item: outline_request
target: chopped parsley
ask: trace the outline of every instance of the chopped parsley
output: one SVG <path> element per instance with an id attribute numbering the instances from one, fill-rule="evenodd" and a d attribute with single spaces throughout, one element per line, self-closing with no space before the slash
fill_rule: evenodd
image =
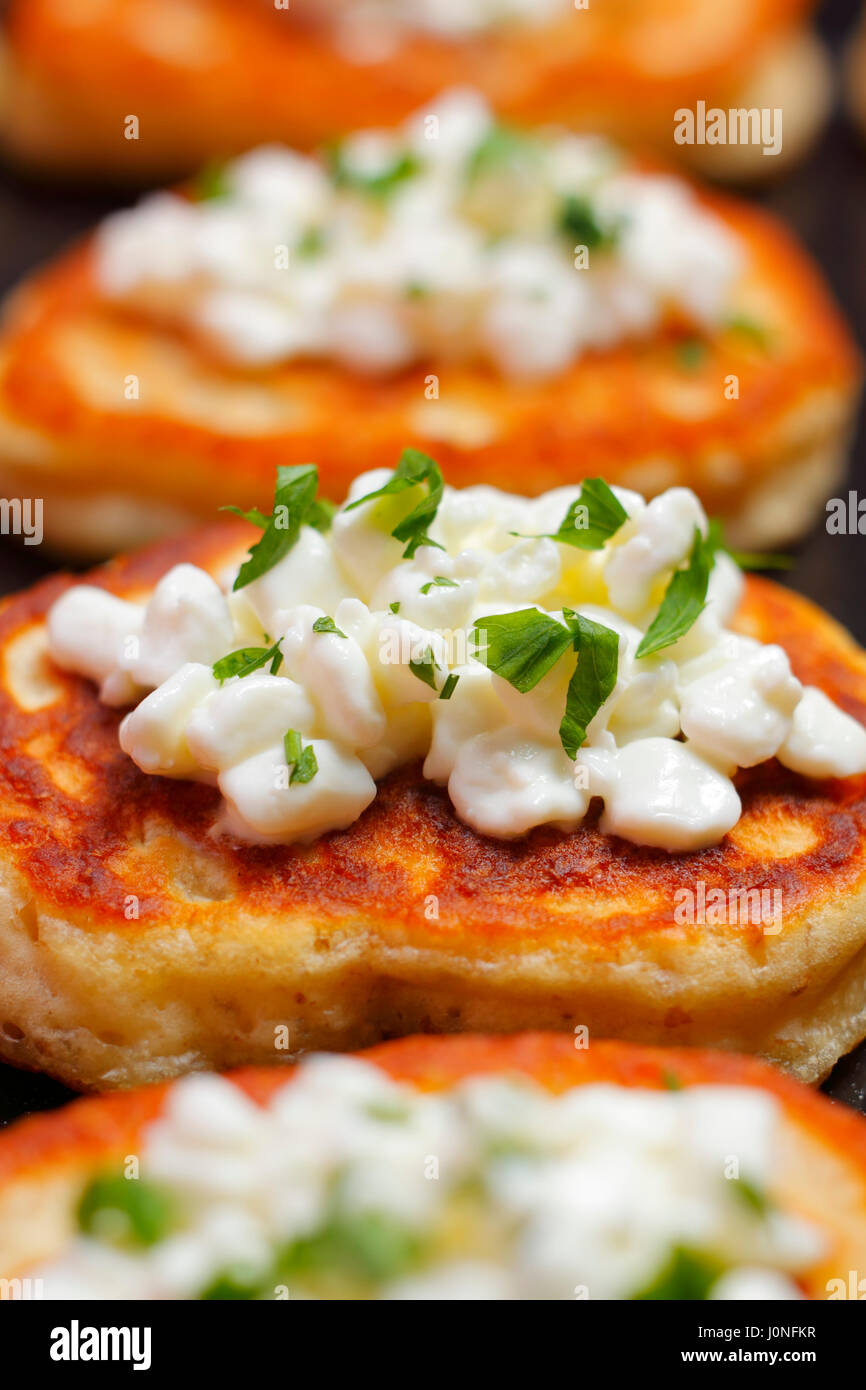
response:
<path id="1" fill-rule="evenodd" d="M 365 173 L 352 164 L 346 157 L 346 142 L 335 142 L 326 152 L 333 180 L 336 186 L 351 189 L 375 198 L 386 198 L 398 187 L 420 171 L 421 163 L 411 151 L 405 150 L 395 154 L 391 161 L 375 172 Z"/>
<path id="2" fill-rule="evenodd" d="M 628 519 L 628 514 L 611 489 L 601 478 L 592 478 L 584 481 L 578 498 L 570 505 L 560 526 L 555 533 L 542 533 L 544 537 L 581 549 L 600 550 Z M 512 532 L 517 536 L 523 533 Z M 534 536 L 527 538 L 542 538 Z"/>
<path id="3" fill-rule="evenodd" d="M 450 700 L 457 685 L 459 680 L 459 675 L 451 672 L 446 679 L 438 697 L 442 700 Z"/>
<path id="4" fill-rule="evenodd" d="M 263 529 L 263 535 L 250 549 L 248 557 L 241 566 L 233 586 L 234 591 L 241 589 L 271 569 L 292 549 L 299 537 L 301 526 L 306 523 L 320 530 L 328 530 L 335 508 L 323 499 L 317 499 L 318 471 L 315 464 L 278 466 L 273 510 L 269 517 L 256 508 L 244 511 L 234 505 L 222 508 L 251 522 Z"/>
<path id="5" fill-rule="evenodd" d="M 578 654 L 577 664 L 568 686 L 566 709 L 559 730 L 561 743 L 567 755 L 573 759 L 586 738 L 588 726 L 611 693 L 616 683 L 618 667 L 619 635 L 614 631 L 581 615 L 565 612 L 574 635 L 574 644 Z"/>
<path id="6" fill-rule="evenodd" d="M 286 762 L 290 769 L 289 785 L 310 783 L 318 771 L 318 765 L 314 748 L 311 744 L 304 745 L 300 734 L 295 730 L 289 729 L 283 739 Z"/>
<path id="7" fill-rule="evenodd" d="M 652 1281 L 641 1291 L 632 1296 L 636 1301 L 658 1300 L 662 1301 L 685 1300 L 707 1300 L 713 1286 L 723 1272 L 723 1267 L 720 1261 L 710 1254 L 683 1246 L 675 1246 L 667 1261 Z"/>
<path id="8" fill-rule="evenodd" d="M 678 363 L 684 370 L 691 371 L 697 370 L 703 363 L 707 356 L 707 344 L 701 338 L 693 337 L 681 339 L 676 346 L 676 354 Z"/>
<path id="9" fill-rule="evenodd" d="M 415 657 L 410 658 L 409 668 L 416 677 L 435 691 L 437 690 L 435 675 L 436 668 L 432 650 L 428 645 Z"/>
<path id="10" fill-rule="evenodd" d="M 568 610 L 564 610 L 565 625 L 534 608 L 478 619 L 473 627 L 476 640 L 475 657 L 523 694 L 531 691 L 569 648 L 578 653 L 578 659 L 568 687 L 565 710 L 559 729 L 561 743 L 567 755 L 573 759 L 585 739 L 587 727 L 614 688 L 618 667 L 619 637 L 616 632 Z"/>
<path id="11" fill-rule="evenodd" d="M 390 480 L 382 487 L 347 505 L 345 511 L 350 511 L 363 504 L 379 498 L 396 495 L 421 485 L 427 486 L 427 494 L 398 524 L 390 533 L 398 540 L 407 542 L 402 558 L 412 558 L 420 546 L 425 545 L 445 549 L 429 537 L 428 529 L 435 518 L 443 493 L 444 485 L 441 471 L 437 463 L 425 453 L 414 448 L 406 448 L 403 452 Z"/>
<path id="12" fill-rule="evenodd" d="M 194 177 L 190 185 L 191 193 L 196 202 L 209 201 L 230 197 L 232 191 L 228 164 L 223 161 L 212 160 L 205 164 Z"/>
<path id="13" fill-rule="evenodd" d="M 148 1247 L 163 1239 L 171 1227 L 174 1211 L 172 1200 L 163 1189 L 152 1182 L 113 1174 L 102 1174 L 91 1179 L 79 1200 L 77 1211 L 78 1226 L 82 1232 L 115 1245 Z"/>
<path id="14" fill-rule="evenodd" d="M 419 592 L 423 595 L 427 595 L 435 587 L 443 587 L 454 588 L 459 587 L 458 583 L 452 579 L 442 576 L 436 576 L 434 579 L 422 585 Z"/>
<path id="15" fill-rule="evenodd" d="M 704 537 L 699 528 L 695 527 L 693 544 L 686 568 L 675 571 L 670 580 L 656 615 L 643 637 L 635 653 L 638 658 L 648 656 L 673 644 L 688 632 L 705 607 L 708 585 L 717 547 L 714 543 L 712 536 Z"/>
<path id="16" fill-rule="evenodd" d="M 334 635 L 340 638 L 346 638 L 346 634 L 335 626 L 334 619 L 328 616 L 324 616 L 315 620 L 312 627 L 312 631 L 316 633 L 329 634 Z"/>
<path id="17" fill-rule="evenodd" d="M 270 663 L 270 674 L 276 674 L 282 664 L 283 655 L 278 641 L 268 648 L 258 647 L 249 647 L 236 650 L 217 661 L 212 668 L 214 677 L 221 683 L 232 677 L 245 677 Z"/>
<path id="18" fill-rule="evenodd" d="M 615 225 L 606 226 L 602 224 L 589 199 L 584 195 L 571 194 L 564 197 L 560 204 L 557 219 L 557 229 L 578 246 L 584 246 L 590 249 L 607 250 L 614 247 L 619 237 L 619 227 Z"/>

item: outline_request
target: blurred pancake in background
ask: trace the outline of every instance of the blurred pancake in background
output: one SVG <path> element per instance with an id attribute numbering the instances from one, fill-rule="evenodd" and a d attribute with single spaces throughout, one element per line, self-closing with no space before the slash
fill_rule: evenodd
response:
<path id="1" fill-rule="evenodd" d="M 295 0 L 283 6 L 268 0 L 13 0 L 8 18 L 3 139 L 7 151 L 24 164 L 54 172 L 137 180 L 179 176 L 210 157 L 237 153 L 268 139 L 307 149 L 348 129 L 398 122 L 448 84 L 477 85 L 500 115 L 527 124 L 561 123 L 577 130 L 599 130 L 629 142 L 638 139 L 684 157 L 713 176 L 768 178 L 803 155 L 820 129 L 830 105 L 828 57 L 809 27 L 810 0 L 594 0 L 581 6 L 567 0 Z M 783 111 L 784 141 L 780 153 L 768 159 L 758 143 L 673 145 L 673 112 L 701 102 L 709 109 Z M 129 138 L 129 117 L 139 122 L 135 138 Z"/>
<path id="2" fill-rule="evenodd" d="M 213 515 L 214 498 L 263 504 L 277 464 L 316 461 L 325 495 L 340 501 L 351 478 L 412 443 L 435 454 L 457 486 L 480 481 L 531 494 L 595 474 L 651 495 L 677 483 L 693 488 L 738 545 L 785 544 L 807 528 L 840 477 L 859 380 L 857 349 L 818 272 L 788 233 L 766 213 L 646 166 L 600 137 L 527 133 L 497 122 L 477 93 L 448 92 L 396 130 L 364 131 L 328 145 L 317 159 L 270 145 L 228 164 L 209 164 L 185 193 L 159 193 L 105 221 L 87 241 L 23 284 L 7 305 L 0 337 L 0 484 L 8 496 L 42 496 L 48 542 L 71 552 L 102 555 Z"/>
<path id="3" fill-rule="evenodd" d="M 866 1249 L 866 1122 L 751 1059 L 594 1040 L 581 1050 L 575 1038 L 528 1034 L 514 1037 L 407 1038 L 352 1057 L 310 1056 L 288 1074 L 275 1068 L 187 1078 L 171 1085 L 88 1099 L 14 1125 L 0 1136 L 0 1297 L 64 1299 L 258 1299 L 510 1300 L 519 1299 L 780 1300 L 853 1298 Z M 129 1182 L 130 1153 L 141 1160 Z"/>

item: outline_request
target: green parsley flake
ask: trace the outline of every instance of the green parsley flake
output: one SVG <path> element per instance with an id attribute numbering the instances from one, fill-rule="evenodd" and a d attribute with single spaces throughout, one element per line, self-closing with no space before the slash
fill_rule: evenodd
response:
<path id="1" fill-rule="evenodd" d="M 363 504 L 379 498 L 395 495 L 424 484 L 428 488 L 427 494 L 402 520 L 391 533 L 397 540 L 407 542 L 402 558 L 411 559 L 421 545 L 445 549 L 429 537 L 428 529 L 435 518 L 443 494 L 444 486 L 441 470 L 434 460 L 420 450 L 408 447 L 403 452 L 390 480 L 383 487 L 352 502 L 344 508 L 348 512 Z"/>
<path id="2" fill-rule="evenodd" d="M 434 587 L 443 587 L 454 588 L 459 587 L 458 583 L 452 579 L 437 575 L 434 579 L 422 585 L 420 589 L 420 593 L 427 596 Z"/>
<path id="3" fill-rule="evenodd" d="M 214 677 L 222 684 L 226 680 L 235 676 L 243 678 L 270 663 L 270 674 L 277 674 L 283 660 L 283 656 L 279 641 L 268 648 L 258 647 L 249 647 L 236 650 L 214 663 L 212 668 Z"/>
<path id="4" fill-rule="evenodd" d="M 314 748 L 311 744 L 304 745 L 298 731 L 290 729 L 284 736 L 284 748 L 287 765 L 291 768 L 289 785 L 310 783 L 318 771 L 318 765 Z"/>
<path id="5" fill-rule="evenodd" d="M 315 620 L 312 627 L 312 631 L 316 633 L 329 634 L 345 639 L 347 635 L 336 626 L 334 620 L 327 615 Z"/>

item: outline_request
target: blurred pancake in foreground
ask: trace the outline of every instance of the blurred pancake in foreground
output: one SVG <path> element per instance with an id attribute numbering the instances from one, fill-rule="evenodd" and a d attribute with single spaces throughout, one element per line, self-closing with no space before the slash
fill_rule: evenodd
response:
<path id="1" fill-rule="evenodd" d="M 186 1078 L 170 1086 L 74 1102 L 60 1111 L 18 1122 L 0 1136 L 0 1271 L 6 1298 L 90 1299 L 699 1300 L 855 1299 L 866 1250 L 866 1122 L 753 1060 L 709 1052 L 642 1048 L 611 1042 L 529 1034 L 510 1038 L 408 1038 L 353 1057 L 313 1056 L 288 1073 L 273 1068 Z"/>
<path id="2" fill-rule="evenodd" d="M 610 540 L 586 532 L 575 544 L 543 518 L 574 512 L 578 497 L 508 498 L 487 488 L 439 494 L 434 473 L 404 489 L 405 470 L 366 475 L 325 536 L 312 509 L 280 559 L 273 517 L 239 571 L 253 528 L 233 521 L 115 562 L 79 583 L 61 575 L 7 601 L 0 615 L 0 1056 L 83 1088 L 119 1088 L 196 1069 L 273 1062 L 274 1037 L 284 1030 L 289 1051 L 353 1048 L 401 1033 L 589 1027 L 593 1035 L 759 1053 L 813 1082 L 866 1034 L 866 735 L 866 658 L 845 633 L 809 602 L 767 581 L 738 579 L 729 557 L 715 554 L 695 499 L 677 490 L 652 502 L 584 484 Z M 414 558 L 400 560 L 407 519 L 429 518 L 441 496 L 430 534 L 409 539 Z M 460 655 L 472 617 L 489 639 L 486 651 Z"/>
<path id="3" fill-rule="evenodd" d="M 11 155 L 39 169 L 139 180 L 185 174 L 206 158 L 240 152 L 266 139 L 306 148 L 361 125 L 396 123 L 451 83 L 477 86 L 501 116 L 533 126 L 557 122 L 576 130 L 597 130 L 683 156 L 712 176 L 769 178 L 802 156 L 823 124 L 831 97 L 828 57 L 809 27 L 810 0 L 615 0 L 578 4 L 571 0 L 370 0 L 297 0 L 278 6 L 271 0 L 13 0 L 8 21 L 3 138 Z M 781 112 L 770 158 L 764 139 L 755 132 L 724 143 L 673 144 L 674 112 L 699 105 L 708 110 Z"/>
<path id="4" fill-rule="evenodd" d="M 39 495 L 48 542 L 75 553 L 105 554 L 212 515 L 215 495 L 258 503 L 269 499 L 274 466 L 316 460 L 326 496 L 342 499 L 350 478 L 413 443 L 434 453 L 457 484 L 483 482 L 534 494 L 594 474 L 650 495 L 676 483 L 692 487 L 739 545 L 784 543 L 804 532 L 839 479 L 859 380 L 857 350 L 817 271 L 785 230 L 764 213 L 639 164 L 602 139 L 551 132 L 536 137 L 496 123 L 476 93 L 449 93 L 396 132 L 367 131 L 330 146 L 317 160 L 272 146 L 204 172 L 187 193 L 160 193 L 106 220 L 88 241 L 27 281 L 8 303 L 0 339 L 0 486 L 8 497 Z"/>

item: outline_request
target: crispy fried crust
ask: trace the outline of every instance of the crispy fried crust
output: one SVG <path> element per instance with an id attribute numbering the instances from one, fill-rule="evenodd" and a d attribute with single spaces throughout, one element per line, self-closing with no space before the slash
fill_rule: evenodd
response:
<path id="1" fill-rule="evenodd" d="M 578 1051 L 572 1038 L 547 1034 L 527 1034 L 506 1038 L 471 1036 L 444 1038 L 413 1037 L 382 1045 L 362 1055 L 396 1079 L 424 1090 L 446 1089 L 467 1076 L 491 1073 L 526 1074 L 554 1093 L 579 1085 L 601 1082 L 644 1089 L 711 1084 L 753 1087 L 769 1092 L 779 1100 L 783 1115 L 779 1161 L 772 1174 L 771 1194 L 785 1207 L 811 1219 L 828 1233 L 827 1258 L 802 1281 L 810 1297 L 826 1298 L 828 1280 L 841 1277 L 847 1286 L 849 1269 L 862 1269 L 866 1254 L 866 1125 L 859 1116 L 813 1093 L 752 1059 L 694 1050 L 640 1048 L 617 1042 L 598 1042 Z M 122 1094 L 92 1098 L 20 1122 L 0 1135 L 0 1277 L 16 1276 L 59 1253 L 72 1233 L 76 1200 L 88 1173 L 139 1148 L 144 1128 L 162 1112 L 167 1087 L 157 1086 Z M 230 1078 L 255 1101 L 262 1103 L 287 1079 L 285 1071 L 264 1068 L 238 1071 Z"/>
<path id="2" fill-rule="evenodd" d="M 0 338 L 0 484 L 6 496 L 42 496 L 46 536 L 51 543 L 79 553 L 105 554 L 213 514 L 220 502 L 263 503 L 270 499 L 276 464 L 313 459 L 319 463 L 324 493 L 340 500 L 356 473 L 394 459 L 409 442 L 434 452 L 453 485 L 487 482 L 521 492 L 536 492 L 593 474 L 653 494 L 673 484 L 692 486 L 741 545 L 785 543 L 804 530 L 839 478 L 859 380 L 859 362 L 849 332 L 807 257 L 773 218 L 728 198 L 703 197 L 744 242 L 748 265 L 735 300 L 765 330 L 765 343 L 738 328 L 716 333 L 697 365 L 684 367 L 673 324 L 650 339 L 587 355 L 554 381 L 519 384 L 477 367 L 433 363 L 386 378 L 361 377 L 328 363 L 294 363 L 267 372 L 243 373 L 211 357 L 203 345 L 103 304 L 94 290 L 90 246 L 81 247 L 25 286 L 10 303 Z M 130 377 L 138 378 L 138 398 L 125 399 Z M 435 377 L 439 399 L 426 399 Z"/>
<path id="3" fill-rule="evenodd" d="M 84 15 L 59 0 L 15 0 L 11 8 L 4 138 L 8 151 L 28 163 L 59 172 L 94 171 L 128 179 L 177 175 L 210 156 L 222 156 L 274 138 L 305 148 L 352 128 L 397 122 L 449 86 L 477 85 L 504 116 L 530 124 L 561 122 L 578 129 L 597 129 L 696 158 L 718 174 L 769 176 L 804 152 L 827 113 L 825 59 L 803 65 L 803 46 L 815 51 L 816 41 L 801 28 L 811 0 L 747 0 L 721 6 L 714 0 L 610 1 L 565 13 L 559 21 L 542 28 L 519 28 L 459 44 L 417 34 L 380 62 L 352 63 L 326 30 L 303 22 L 303 6 L 276 13 L 268 0 L 185 0 L 180 16 L 176 0 L 150 0 L 143 14 L 139 0 L 92 4 Z M 734 163 L 724 148 L 673 146 L 673 111 L 703 99 L 708 105 L 776 107 L 785 101 L 785 140 L 781 157 L 766 160 L 757 146 L 738 146 Z M 141 125 L 137 140 L 124 138 L 124 119 L 136 114 Z"/>
<path id="4" fill-rule="evenodd" d="M 589 1028 L 591 1035 L 761 1053 L 809 1082 L 819 1079 L 866 1031 L 866 778 L 811 783 L 772 762 L 739 775 L 743 818 L 717 848 L 682 856 L 644 849 L 600 833 L 593 818 L 570 836 L 542 828 L 516 844 L 481 837 L 456 819 L 447 797 L 410 766 L 383 780 L 376 801 L 351 828 L 304 847 L 251 847 L 211 835 L 219 798 L 212 787 L 145 776 L 118 748 L 118 713 L 100 705 L 88 681 L 59 673 L 45 658 L 43 615 L 73 579 L 59 576 L 6 603 L 0 623 L 0 1056 L 18 1065 L 44 1070 L 81 1089 L 124 1087 L 194 1069 L 274 1062 L 276 1040 L 288 1025 L 291 1052 L 320 1048 L 348 1049 L 408 1033 Z M 840 628 L 807 601 L 766 581 L 752 580 L 738 618 L 739 629 L 786 647 L 796 672 L 866 724 L 866 656 Z M 242 549 L 250 528 L 233 523 L 162 545 L 98 571 L 94 581 L 121 593 L 140 593 L 181 558 L 217 570 Z M 705 889 L 779 891 L 783 928 L 775 935 L 752 923 L 692 926 L 676 921 L 677 892 Z"/>

